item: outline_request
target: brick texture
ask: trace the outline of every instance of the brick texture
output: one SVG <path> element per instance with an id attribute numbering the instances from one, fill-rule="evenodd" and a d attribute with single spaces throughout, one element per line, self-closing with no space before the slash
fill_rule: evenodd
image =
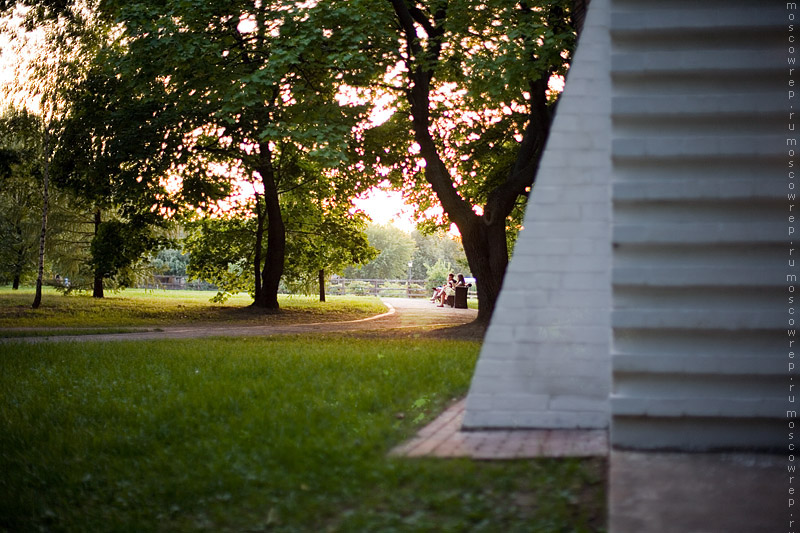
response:
<path id="1" fill-rule="evenodd" d="M 593 0 L 552 129 L 518 240 L 476 370 L 466 404 L 464 428 L 607 428 L 608 422 L 610 381 L 609 330 L 610 286 L 610 130 L 610 70 L 608 0 Z"/>

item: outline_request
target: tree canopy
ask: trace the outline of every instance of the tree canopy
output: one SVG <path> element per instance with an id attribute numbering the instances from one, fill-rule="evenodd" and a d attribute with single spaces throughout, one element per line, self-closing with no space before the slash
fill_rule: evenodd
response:
<path id="1" fill-rule="evenodd" d="M 491 317 L 509 258 L 509 243 L 517 231 L 549 130 L 556 93 L 549 89 L 550 80 L 566 72 L 575 37 L 569 0 L 369 0 L 297 2 L 290 0 L 186 0 L 136 1 L 102 0 L 92 3 L 19 1 L 36 5 L 40 15 L 84 13 L 96 25 L 86 35 L 86 55 L 75 60 L 76 86 L 65 93 L 70 105 L 56 167 L 61 180 L 99 212 L 113 212 L 105 229 L 97 225 L 95 252 L 125 235 L 132 247 L 109 262 L 93 261 L 97 271 L 111 272 L 152 244 L 147 234 L 132 235 L 132 228 L 158 225 L 165 216 L 193 215 L 197 208 L 230 210 L 223 220 L 200 223 L 200 230 L 246 232 L 250 248 L 232 253 L 247 263 L 256 307 L 276 308 L 280 282 L 308 286 L 313 272 L 340 270 L 347 261 L 365 261 L 370 252 L 360 235 L 363 223 L 352 213 L 351 198 L 387 178 L 418 207 L 426 233 L 454 222 L 460 231 L 469 271 L 479 280 L 480 321 Z M 233 210 L 229 194 L 247 189 L 250 196 Z M 441 206 L 444 214 L 431 216 L 429 208 Z M 8 159 L 0 152 L 0 172 Z"/>
<path id="2" fill-rule="evenodd" d="M 561 0 L 529 1 L 487 0 L 480 2 L 433 0 L 428 1 L 390 0 L 395 15 L 385 25 L 396 32 L 396 53 L 403 68 L 393 85 L 403 93 L 394 119 L 404 121 L 413 132 L 413 142 L 404 147 L 422 160 L 400 175 L 400 185 L 423 209 L 438 201 L 449 219 L 458 226 L 470 268 L 479 283 L 479 320 L 487 321 L 491 317 L 509 259 L 507 234 L 516 230 L 509 224 L 522 215 L 520 209 L 531 189 L 550 126 L 552 108 L 547 86 L 551 77 L 565 72 L 575 37 L 569 18 L 570 2 Z"/>
<path id="3" fill-rule="evenodd" d="M 310 7 L 287 1 L 255 1 L 221 2 L 167 0 L 156 6 L 149 2 L 101 2 L 101 10 L 116 21 L 119 37 L 101 52 L 104 82 L 122 86 L 121 96 L 134 95 L 128 128 L 136 147 L 121 168 L 133 168 L 141 181 L 152 186 L 168 174 L 183 182 L 190 203 L 212 197 L 229 191 L 233 181 L 252 184 L 254 201 L 249 204 L 256 224 L 252 266 L 255 306 L 277 308 L 277 291 L 285 269 L 287 222 L 281 206 L 281 196 L 291 191 L 311 190 L 318 181 L 327 178 L 320 168 L 332 167 L 346 157 L 351 128 L 365 118 L 369 106 L 345 103 L 335 97 L 343 83 L 356 80 L 373 65 L 357 53 L 365 41 L 359 36 L 337 31 L 354 12 L 328 4 Z M 368 178 L 351 183 L 343 173 L 327 190 L 331 204 L 347 202 L 353 192 L 370 184 Z"/>
<path id="4" fill-rule="evenodd" d="M 41 178 L 41 142 L 39 118 L 26 112 L 9 109 L 0 118 L 0 243 L 0 277 L 7 281 L 11 280 L 14 289 L 19 288 L 22 277 L 33 272 L 36 264 L 36 256 L 41 220 L 39 212 L 41 204 L 39 191 Z"/>

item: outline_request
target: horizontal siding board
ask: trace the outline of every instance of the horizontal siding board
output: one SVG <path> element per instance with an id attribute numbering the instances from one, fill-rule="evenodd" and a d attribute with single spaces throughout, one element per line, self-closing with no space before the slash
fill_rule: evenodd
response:
<path id="1" fill-rule="evenodd" d="M 748 2 L 638 2 L 613 0 L 611 17 L 612 119 L 612 369 L 613 377 L 611 442 L 617 448 L 704 450 L 748 448 L 772 449 L 785 443 L 785 436 L 775 429 L 791 403 L 785 385 L 787 308 L 788 264 L 787 151 L 796 137 L 785 133 L 787 103 L 780 78 L 786 76 L 786 45 L 777 30 L 787 22 L 783 5 Z"/>

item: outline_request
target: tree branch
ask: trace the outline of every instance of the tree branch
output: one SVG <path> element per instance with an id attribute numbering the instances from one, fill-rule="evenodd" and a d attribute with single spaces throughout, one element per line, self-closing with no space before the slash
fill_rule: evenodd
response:
<path id="1" fill-rule="evenodd" d="M 396 13 L 399 24 L 406 37 L 406 44 L 409 56 L 408 60 L 409 64 L 416 55 L 421 51 L 421 47 L 417 39 L 416 32 L 414 25 L 414 19 L 410 13 L 405 0 L 390 0 Z"/>

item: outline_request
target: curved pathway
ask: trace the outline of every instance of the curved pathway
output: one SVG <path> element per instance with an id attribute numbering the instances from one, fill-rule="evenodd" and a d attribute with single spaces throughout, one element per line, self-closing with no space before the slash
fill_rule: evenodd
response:
<path id="1" fill-rule="evenodd" d="M 146 340 L 175 339 L 226 336 L 264 336 L 290 334 L 317 333 L 374 332 L 393 330 L 417 329 L 424 331 L 435 329 L 465 325 L 473 321 L 477 316 L 477 311 L 472 309 L 455 309 L 447 307 L 439 308 L 426 299 L 382 298 L 383 303 L 390 309 L 386 312 L 369 318 L 347 321 L 310 323 L 290 325 L 241 326 L 221 325 L 196 325 L 165 327 L 157 331 L 148 331 L 127 333 L 25 337 L 0 338 L 0 342 L 47 342 L 92 341 Z"/>

